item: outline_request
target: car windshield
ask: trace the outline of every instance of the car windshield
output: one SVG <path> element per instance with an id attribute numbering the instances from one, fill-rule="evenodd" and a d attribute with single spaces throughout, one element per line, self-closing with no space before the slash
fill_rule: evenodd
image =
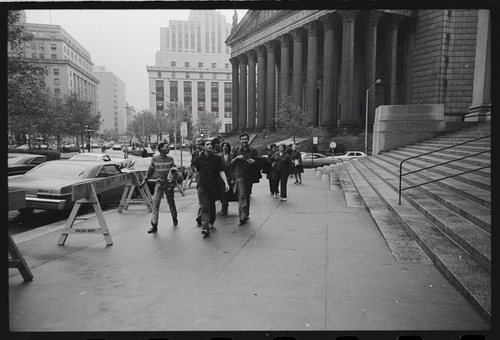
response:
<path id="1" fill-rule="evenodd" d="M 16 164 L 16 163 L 22 159 L 21 157 L 9 157 L 8 160 L 8 165 Z"/>
<path id="2" fill-rule="evenodd" d="M 98 156 L 91 155 L 85 154 L 79 154 L 74 156 L 73 155 L 72 159 L 85 160 L 94 161 L 98 160 Z"/>
<path id="3" fill-rule="evenodd" d="M 43 175 L 57 176 L 72 177 L 78 177 L 83 173 L 87 166 L 82 164 L 62 164 L 47 162 L 49 163 L 44 163 L 28 172 L 28 174 Z"/>

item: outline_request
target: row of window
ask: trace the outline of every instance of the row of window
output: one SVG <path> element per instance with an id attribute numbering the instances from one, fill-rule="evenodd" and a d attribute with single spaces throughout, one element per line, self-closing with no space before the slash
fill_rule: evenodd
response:
<path id="1" fill-rule="evenodd" d="M 38 45 L 35 43 L 31 43 L 31 49 L 34 50 L 45 50 L 45 47 L 43 43 L 38 43 Z M 50 44 L 51 50 L 55 50 L 57 49 L 56 44 Z"/>
<path id="2" fill-rule="evenodd" d="M 202 68 L 204 67 L 204 63 L 202 62 L 198 62 L 198 68 Z M 176 67 L 177 65 L 176 61 L 171 61 L 171 67 Z M 190 62 L 184 62 L 184 67 L 190 67 Z M 217 68 L 217 63 L 211 63 L 211 67 L 213 68 Z M 224 66 L 227 69 L 229 69 L 229 63 L 225 63 Z"/>
<path id="3" fill-rule="evenodd" d="M 197 78 L 204 79 L 204 73 L 199 73 Z M 191 73 L 190 72 L 186 72 L 184 78 L 190 78 Z M 225 80 L 230 80 L 231 78 L 231 74 L 227 73 L 225 78 L 227 79 Z M 213 73 L 212 76 L 213 79 L 218 79 L 217 76 L 218 75 L 217 73 Z M 176 78 L 176 72 L 172 72 L 171 74 L 171 78 Z M 162 77 L 162 73 L 160 70 L 158 73 L 158 78 L 160 78 Z"/>

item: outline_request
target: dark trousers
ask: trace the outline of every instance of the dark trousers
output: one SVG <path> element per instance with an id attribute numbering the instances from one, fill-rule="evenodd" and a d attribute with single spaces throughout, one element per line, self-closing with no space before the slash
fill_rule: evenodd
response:
<path id="1" fill-rule="evenodd" d="M 170 212 L 173 219 L 177 217 L 177 212 L 174 197 L 174 182 L 156 182 L 154 195 L 153 200 L 153 208 L 151 220 L 151 224 L 154 226 L 158 226 L 158 220 L 159 208 L 164 191 L 169 205 Z"/>
<path id="2" fill-rule="evenodd" d="M 210 190 L 203 188 L 198 187 L 197 192 L 200 205 L 201 221 L 203 230 L 209 228 L 208 223 L 214 224 L 216 217 L 216 205 L 215 194 L 216 196 L 215 190 Z"/>
<path id="3" fill-rule="evenodd" d="M 237 178 L 238 198 L 239 208 L 239 212 L 238 210 L 240 220 L 245 219 L 249 217 L 250 205 L 250 196 L 252 189 L 253 183 L 245 180 L 241 178 Z"/>
<path id="4" fill-rule="evenodd" d="M 275 192 L 278 192 L 278 185 L 282 186 L 281 187 L 281 192 L 280 197 L 283 198 L 287 198 L 287 184 L 289 173 L 289 171 L 276 171 L 277 177 L 276 175 L 275 186 Z"/>
<path id="5" fill-rule="evenodd" d="M 277 194 L 280 192 L 275 190 L 277 190 L 275 183 L 277 182 L 277 174 L 275 170 L 272 170 L 272 171 L 268 176 L 270 192 L 273 194 Z"/>

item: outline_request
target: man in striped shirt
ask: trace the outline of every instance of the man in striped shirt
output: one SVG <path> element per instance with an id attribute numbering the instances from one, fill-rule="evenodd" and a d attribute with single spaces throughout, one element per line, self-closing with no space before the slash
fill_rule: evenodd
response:
<path id="1" fill-rule="evenodd" d="M 177 171 L 173 158 L 167 155 L 169 152 L 169 144 L 163 142 L 158 145 L 158 149 L 161 155 L 153 157 L 143 182 L 142 181 L 141 186 L 145 184 L 150 177 L 156 172 L 157 177 L 154 194 L 153 210 L 151 220 L 152 227 L 148 231 L 148 233 L 153 233 L 157 232 L 159 206 L 164 192 L 165 192 L 169 206 L 170 212 L 172 216 L 174 227 L 178 224 L 176 207 L 174 197 L 174 192 L 175 184 L 173 179 L 169 179 L 168 176 L 170 171 Z"/>

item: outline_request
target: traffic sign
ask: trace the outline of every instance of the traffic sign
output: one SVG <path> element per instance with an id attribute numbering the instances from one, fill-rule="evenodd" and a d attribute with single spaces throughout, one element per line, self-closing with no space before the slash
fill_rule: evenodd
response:
<path id="1" fill-rule="evenodd" d="M 182 122 L 181 125 L 181 137 L 187 137 L 188 135 L 187 122 Z"/>
<path id="2" fill-rule="evenodd" d="M 313 137 L 313 144 L 316 144 L 314 145 L 318 144 L 318 137 Z"/>
<path id="3" fill-rule="evenodd" d="M 333 140 L 330 144 L 330 148 L 332 149 L 336 148 L 336 144 Z"/>

